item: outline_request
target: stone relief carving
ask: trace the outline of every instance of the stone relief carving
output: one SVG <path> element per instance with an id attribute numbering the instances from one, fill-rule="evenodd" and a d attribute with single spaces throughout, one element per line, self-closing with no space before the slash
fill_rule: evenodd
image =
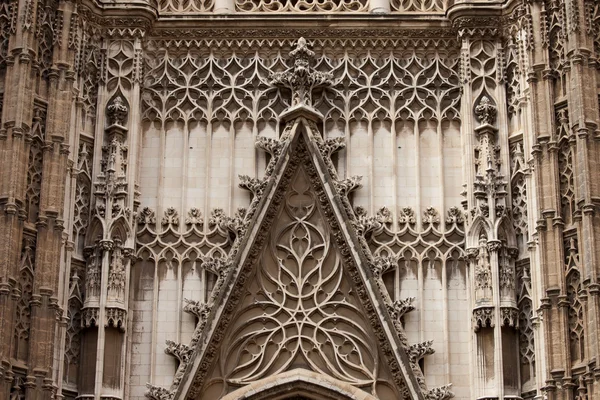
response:
<path id="1" fill-rule="evenodd" d="M 458 104 L 458 92 L 455 90 L 457 81 L 453 80 L 455 75 L 445 64 L 447 60 L 443 60 L 435 58 L 425 60 L 417 59 L 413 59 L 409 62 L 424 68 L 425 74 L 429 77 L 438 73 L 443 81 L 448 83 L 448 89 L 445 93 L 438 92 L 432 87 L 427 87 L 426 91 L 434 96 L 434 102 L 440 102 L 441 106 L 441 110 L 431 101 L 431 97 L 420 99 L 425 95 L 420 86 L 414 83 L 406 74 L 412 74 L 411 66 L 402 62 L 399 64 L 390 65 L 391 68 L 398 68 L 397 74 L 401 88 L 396 92 L 390 92 L 398 96 L 400 103 L 399 107 L 404 107 L 405 112 L 412 115 L 415 111 L 417 106 L 421 107 L 422 105 L 429 110 L 431 107 L 431 114 L 427 113 L 427 116 L 432 117 L 434 115 L 441 118 L 456 118 L 457 114 L 456 108 Z M 167 90 L 157 85 L 153 85 L 151 78 L 148 81 L 143 98 L 146 116 L 150 120 L 159 120 L 165 118 L 173 118 L 184 121 L 192 117 L 189 109 L 184 112 L 179 106 L 188 100 L 185 99 L 176 106 L 170 109 L 163 107 L 166 91 L 162 94 L 161 90 Z M 241 212 L 235 217 L 229 217 L 221 210 L 216 210 L 211 214 L 207 228 L 220 232 L 225 232 L 230 241 L 230 245 L 237 246 L 238 239 L 246 234 L 246 228 L 248 221 L 255 212 L 254 206 L 251 205 L 247 212 Z M 434 241 L 438 240 L 445 243 L 449 242 L 455 252 L 460 250 L 460 245 L 455 246 L 456 237 L 450 239 L 450 235 L 458 233 L 460 238 L 461 226 L 462 222 L 458 216 L 454 215 L 452 222 L 447 223 L 452 227 L 448 227 L 448 238 L 445 237 L 445 233 L 440 232 L 441 227 L 444 223 L 435 209 L 431 209 L 425 214 L 428 222 L 431 226 L 431 235 L 435 236 Z M 173 62 L 173 66 L 177 65 L 180 61 L 172 62 L 171 55 L 166 58 L 162 58 L 162 65 L 154 64 L 153 68 L 146 69 L 149 73 L 148 78 L 156 76 L 163 72 L 169 75 L 178 74 L 191 74 L 192 70 L 197 71 L 200 75 L 208 71 L 206 67 L 213 62 L 208 59 L 201 60 L 196 58 L 184 56 L 187 64 L 191 69 L 187 71 L 182 71 L 179 69 L 169 67 L 169 63 Z M 235 97 L 239 96 L 245 90 L 249 100 L 258 95 L 259 103 L 265 99 L 269 101 L 268 106 L 265 111 L 279 102 L 280 105 L 287 105 L 286 101 L 279 98 L 279 91 L 275 92 L 269 89 L 258 86 L 258 92 L 253 88 L 242 83 L 239 85 L 241 92 L 231 93 Z M 392 213 L 387 209 L 373 217 L 369 217 L 364 213 L 358 213 L 352 217 L 358 222 L 362 218 L 363 223 L 380 226 L 388 233 L 392 229 L 393 221 Z M 332 175 L 337 176 L 329 159 L 330 154 L 343 146 L 340 145 L 346 141 L 342 138 L 336 138 L 333 141 L 326 138 L 321 142 L 316 138 L 315 143 L 326 160 L 327 168 L 332 170 Z M 272 158 L 267 167 L 266 176 L 272 173 L 273 159 L 277 159 L 282 148 L 282 142 L 269 138 L 259 138 L 257 140 L 257 147 L 261 148 L 268 152 Z M 346 180 L 338 179 L 334 184 L 344 199 L 352 190 L 357 189 L 359 184 L 359 178 L 353 177 Z M 261 69 L 265 65 L 265 61 L 258 57 L 251 61 L 256 67 L 252 73 L 256 77 L 260 78 L 259 82 L 264 82 L 263 78 L 268 77 L 268 73 Z M 190 104 L 194 105 L 195 118 L 204 113 L 208 113 L 209 108 L 202 104 L 197 99 L 190 97 L 186 106 Z M 138 236 L 138 241 L 145 235 L 150 234 L 154 237 L 160 233 L 152 233 L 153 227 L 147 224 L 140 224 L 141 230 Z M 227 120 L 232 121 L 238 118 L 224 109 L 224 113 L 219 114 L 219 121 L 223 121 Z M 416 224 L 417 219 L 413 211 L 407 217 L 407 222 L 412 228 Z M 341 84 L 339 87 L 329 88 L 323 91 L 324 95 L 329 97 L 329 91 L 344 93 Z M 250 188 L 255 186 L 254 178 L 243 178 L 245 183 L 241 184 Z M 203 89 L 202 91 L 196 91 L 197 87 L 189 86 L 189 93 L 196 92 L 201 96 L 205 96 L 207 92 Z M 265 118 L 258 115 L 255 109 L 248 109 L 248 113 L 254 118 Z M 217 87 L 223 79 L 220 71 L 219 74 L 214 76 Z M 316 108 L 320 111 L 322 98 L 314 98 Z M 221 69 L 224 74 L 230 73 L 215 63 L 213 71 Z M 175 85 L 175 82 L 181 82 L 180 77 L 169 81 L 169 85 Z M 325 58 L 320 58 L 318 62 L 325 63 L 324 65 L 330 62 Z M 285 141 L 287 129 L 281 134 L 281 139 Z M 317 127 L 310 127 L 315 132 L 314 136 L 318 138 Z M 455 255 L 451 250 L 447 257 L 454 259 Z M 369 240 L 384 240 L 383 236 L 375 235 L 379 238 Z M 245 108 L 246 99 L 243 99 L 240 104 Z M 417 241 L 421 240 L 428 241 L 432 238 L 420 238 Z M 244 68 L 245 63 L 249 61 L 244 61 L 243 65 L 240 61 L 240 66 Z M 336 65 L 335 70 L 342 72 L 342 70 Z M 176 265 L 184 260 L 178 258 Z M 173 52 L 174 57 L 178 57 L 177 52 Z M 352 97 L 352 94 L 348 93 L 343 95 Z M 155 246 L 161 241 L 157 241 L 152 245 Z M 419 247 L 421 245 L 414 243 L 415 247 Z M 153 240 L 147 237 L 148 243 Z M 377 85 L 385 86 L 385 83 L 381 84 L 377 83 Z M 400 92 L 401 90 L 405 90 L 401 96 Z M 178 228 L 179 231 L 188 228 Z M 419 383 L 423 383 L 422 376 Z M 207 96 L 207 101 L 212 101 Z M 431 247 L 431 242 L 426 245 Z M 397 238 L 393 240 L 405 240 Z M 368 231 L 373 231 L 369 227 Z M 384 247 L 388 244 L 384 242 Z M 265 97 L 265 93 L 270 93 L 266 96 Z M 234 254 L 230 252 L 229 255 Z"/>
<path id="2" fill-rule="evenodd" d="M 29 154 L 27 174 L 27 180 L 25 211 L 27 215 L 27 222 L 34 224 L 37 222 L 38 218 L 43 167 L 43 160 L 44 150 L 47 149 L 45 141 L 46 121 L 46 109 L 45 105 L 34 103 L 32 127 L 29 139 Z"/>
<path id="3" fill-rule="evenodd" d="M 240 12 L 331 12 L 364 12 L 368 11 L 368 0 L 330 0 L 323 2 L 312 0 L 302 0 L 298 2 L 287 0 L 279 2 L 275 2 L 263 0 L 236 0 L 236 10 Z"/>

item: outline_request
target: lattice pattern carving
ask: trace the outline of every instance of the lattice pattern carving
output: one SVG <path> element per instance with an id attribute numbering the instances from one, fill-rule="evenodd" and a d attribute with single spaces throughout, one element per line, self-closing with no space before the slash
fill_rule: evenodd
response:
<path id="1" fill-rule="evenodd" d="M 519 61 L 517 44 L 511 42 L 507 50 L 506 59 L 506 94 L 509 114 L 513 115 L 518 111 L 521 93 L 521 86 L 519 77 L 521 72 L 518 61 Z"/>
<path id="2" fill-rule="evenodd" d="M 73 218 L 73 240 L 75 244 L 75 250 L 79 255 L 83 255 L 85 235 L 89 224 L 90 212 L 92 172 L 92 154 L 93 150 L 92 145 L 86 142 L 82 142 L 79 147 L 79 151 L 77 165 L 78 172 L 77 177 L 75 193 L 75 200 Z"/>
<path id="3" fill-rule="evenodd" d="M 215 217 L 220 214 L 223 210 L 214 210 L 208 224 L 194 224 L 175 225 L 171 223 L 163 224 L 163 230 L 157 230 L 156 221 L 153 211 L 146 207 L 142 212 L 138 221 L 139 225 L 137 239 L 137 255 L 145 259 L 151 259 L 157 263 L 169 261 L 171 267 L 175 267 L 190 259 L 200 261 L 208 256 L 217 259 L 226 259 L 233 242 L 228 230 Z M 165 218 L 170 218 L 166 221 L 171 221 L 178 212 L 174 209 L 165 211 Z M 178 227 L 185 231 L 177 231 Z M 221 219 L 228 218 L 223 215 Z"/>
<path id="4" fill-rule="evenodd" d="M 492 105 L 495 101 L 491 95 L 496 87 L 498 75 L 498 56 L 496 47 L 493 42 L 482 40 L 477 40 L 472 43 L 470 49 L 470 71 L 472 78 L 471 83 L 474 96 L 477 98 L 481 97 L 481 102 L 486 96 Z"/>
<path id="5" fill-rule="evenodd" d="M 80 278 L 77 272 L 72 275 L 70 283 L 67 316 L 68 319 L 65 340 L 65 352 L 63 381 L 74 385 L 77 383 L 81 345 L 80 330 L 81 332 L 81 309 L 83 305 L 83 301 L 80 286 Z"/>
<path id="6" fill-rule="evenodd" d="M 33 224 L 37 222 L 38 217 L 42 176 L 43 162 L 43 154 L 45 142 L 46 114 L 45 106 L 36 103 L 33 110 L 34 114 L 31 135 L 31 140 L 29 150 L 29 158 L 27 176 L 26 205 L 27 221 Z"/>
<path id="7" fill-rule="evenodd" d="M 56 35 L 60 29 L 61 20 L 58 15 L 58 2 L 55 0 L 44 0 L 37 3 L 36 33 L 38 49 L 37 54 L 40 67 L 40 71 L 43 79 L 47 79 L 50 70 L 52 66 L 52 60 Z"/>
<path id="8" fill-rule="evenodd" d="M 348 12 L 368 12 L 368 0 L 285 0 L 281 1 L 273 0 L 236 0 L 236 10 L 242 12 Z"/>
<path id="9" fill-rule="evenodd" d="M 447 263 L 447 265 L 454 265 L 465 255 L 464 248 L 464 236 L 463 225 L 464 221 L 461 215 L 457 214 L 457 207 L 451 207 L 448 212 L 446 231 L 441 231 L 438 226 L 424 222 L 423 232 L 416 229 L 413 212 L 410 208 L 404 207 L 399 218 L 399 229 L 395 231 L 390 224 L 385 224 L 369 238 L 369 245 L 376 259 L 391 259 L 396 261 L 391 263 L 384 273 L 395 271 L 400 267 L 406 271 L 412 270 L 411 263 L 416 262 L 418 268 L 426 269 L 433 266 L 436 262 Z M 386 286 L 392 299 L 395 297 L 393 287 Z M 437 216 L 439 223 L 439 217 L 437 211 L 432 209 L 427 214 Z M 395 282 L 395 286 L 401 282 Z"/>
<path id="10" fill-rule="evenodd" d="M 510 146 L 511 168 L 511 184 L 512 206 L 512 216 L 513 226 L 518 239 L 521 255 L 525 254 L 527 248 L 528 234 L 527 198 L 527 186 L 525 174 L 527 170 L 527 165 L 525 162 L 522 142 L 516 142 Z"/>
<path id="11" fill-rule="evenodd" d="M 248 119 L 258 124 L 268 124 L 275 127 L 277 117 L 289 104 L 283 88 L 275 88 L 270 85 L 270 71 L 285 71 L 285 51 L 290 48 L 279 44 L 275 50 L 267 48 L 244 55 L 250 49 L 242 49 L 226 56 L 223 49 L 212 44 L 212 51 L 189 50 L 182 53 L 168 50 L 148 50 L 146 61 L 143 100 L 143 118 L 152 121 L 197 121 L 203 125 L 211 121 L 227 124 Z M 325 117 L 325 129 L 337 128 L 353 121 L 371 121 L 388 118 L 406 120 L 458 120 L 460 93 L 456 59 L 437 51 L 425 57 L 413 55 L 408 57 L 382 56 L 361 50 L 357 57 L 346 57 L 344 52 L 317 54 L 315 63 L 319 71 L 331 71 L 335 81 L 334 88 L 318 91 L 313 97 L 314 105 Z M 314 47 L 325 45 L 317 42 Z M 284 44 L 291 47 L 291 41 Z"/>
<path id="12" fill-rule="evenodd" d="M 517 289 L 518 305 L 518 321 L 519 351 L 521 368 L 522 386 L 534 382 L 535 374 L 535 340 L 533 326 L 533 305 L 531 297 L 531 287 L 530 266 L 528 260 L 517 264 L 517 279 L 518 285 Z"/>
<path id="13" fill-rule="evenodd" d="M 561 200 L 562 218 L 567 225 L 573 224 L 573 216 L 577 210 L 575 201 L 574 170 L 573 172 L 574 160 L 574 155 L 572 143 L 572 137 L 570 133 L 569 120 L 567 109 L 559 109 L 556 114 L 557 137 L 559 142 L 558 164 L 559 172 L 559 184 Z"/>
<path id="14" fill-rule="evenodd" d="M 566 60 L 565 48 L 566 32 L 566 28 L 567 20 L 564 0 L 550 0 L 548 10 L 548 23 L 547 27 L 548 41 L 545 45 L 548 45 L 550 50 L 550 59 L 551 67 L 556 70 L 562 70 Z"/>
<path id="15" fill-rule="evenodd" d="M 571 361 L 576 362 L 580 362 L 584 361 L 586 356 L 585 349 L 585 333 L 584 306 L 580 297 L 580 294 L 582 290 L 580 268 L 580 259 L 577 242 L 575 237 L 565 238 L 565 252 L 566 287 L 568 303 L 568 321 L 569 337 L 571 353 Z"/>
<path id="16" fill-rule="evenodd" d="M 393 12 L 425 12 L 429 13 L 440 12 L 444 12 L 448 5 L 446 0 L 391 0 L 390 6 Z"/>
<path id="17" fill-rule="evenodd" d="M 0 70 L 6 68 L 6 60 L 10 35 L 15 33 L 16 29 L 16 25 L 17 13 L 16 14 L 17 3 L 13 2 L 3 2 L 0 6 Z"/>
<path id="18" fill-rule="evenodd" d="M 17 286 L 20 296 L 17 302 L 16 311 L 16 321 L 14 335 L 15 342 L 13 356 L 16 359 L 24 362 L 28 362 L 31 315 L 31 304 L 33 291 L 35 262 L 35 239 L 25 238 L 22 245 L 21 256 L 19 270 L 19 278 Z"/>
<path id="19" fill-rule="evenodd" d="M 153 0 L 160 13 L 165 15 L 172 14 L 200 13 L 211 12 L 214 7 L 214 0 Z"/>

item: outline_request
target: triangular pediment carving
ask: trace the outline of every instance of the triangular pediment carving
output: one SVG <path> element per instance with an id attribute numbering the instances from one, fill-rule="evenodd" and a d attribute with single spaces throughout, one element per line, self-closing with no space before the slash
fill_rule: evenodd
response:
<path id="1" fill-rule="evenodd" d="M 288 110 L 285 127 L 279 139 L 258 138 L 257 146 L 272 155 L 263 180 L 240 175 L 240 186 L 252 191 L 253 199 L 247 211 L 232 218 L 225 218 L 219 223 L 237 237 L 228 258 L 203 260 L 203 268 L 216 274 L 218 278 L 207 304 L 189 301 L 185 309 L 195 314 L 199 321 L 190 346 L 170 343 L 167 351 L 177 356 L 181 363 L 170 390 L 149 386 L 148 397 L 157 400 L 184 399 L 202 400 L 230 397 L 268 382 L 275 386 L 294 375 L 300 383 L 312 373 L 322 377 L 341 394 L 360 390 L 360 398 L 445 400 L 453 396 L 447 386 L 427 391 L 418 363 L 419 359 L 433 352 L 430 342 L 409 346 L 403 331 L 402 315 L 413 309 L 411 299 L 392 302 L 381 280 L 382 260 L 371 255 L 363 234 L 378 220 L 353 212 L 347 194 L 360 187 L 360 176 L 339 180 L 330 155 L 344 146 L 341 138 L 323 139 L 316 125 L 320 115 L 311 107 L 309 97 L 294 96 L 295 90 L 310 90 L 328 80 L 306 69 L 311 56 L 305 41 L 300 40 L 295 55 L 296 61 L 287 78 L 294 98 L 301 99 Z"/>
<path id="2" fill-rule="evenodd" d="M 368 271 L 370 263 L 357 237 L 340 195 L 336 177 L 332 177 L 319 149 L 324 142 L 312 122 L 299 118 L 289 125 L 281 141 L 283 148 L 271 167 L 271 176 L 255 207 L 249 208 L 252 215 L 231 263 L 231 271 L 221 285 L 194 352 L 175 394 L 174 398 L 203 399 L 219 398 L 241 387 L 290 370 L 301 368 L 328 376 L 343 384 L 360 388 L 379 398 L 423 398 L 402 341 L 395 330 L 378 287 Z"/>

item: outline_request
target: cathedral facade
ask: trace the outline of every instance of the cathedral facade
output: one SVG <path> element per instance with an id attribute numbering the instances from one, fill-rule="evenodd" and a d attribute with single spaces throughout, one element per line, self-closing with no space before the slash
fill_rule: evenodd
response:
<path id="1" fill-rule="evenodd" d="M 0 400 L 196 400 L 233 399 L 588 400 L 600 399 L 600 71 L 600 0 L 1 0 L 0 17 Z"/>

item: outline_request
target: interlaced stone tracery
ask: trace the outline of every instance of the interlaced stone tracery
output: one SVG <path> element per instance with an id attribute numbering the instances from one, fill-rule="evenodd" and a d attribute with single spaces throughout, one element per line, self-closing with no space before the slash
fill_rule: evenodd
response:
<path id="1" fill-rule="evenodd" d="M 300 397 L 386 399 L 513 399 L 590 400 L 600 396 L 598 373 L 598 213 L 600 194 L 597 170 L 600 111 L 600 3 L 596 0 L 563 0 L 483 2 L 432 0 L 162 0 L 70 2 L 65 0 L 0 1 L 0 338 L 1 399 L 162 400 Z"/>

